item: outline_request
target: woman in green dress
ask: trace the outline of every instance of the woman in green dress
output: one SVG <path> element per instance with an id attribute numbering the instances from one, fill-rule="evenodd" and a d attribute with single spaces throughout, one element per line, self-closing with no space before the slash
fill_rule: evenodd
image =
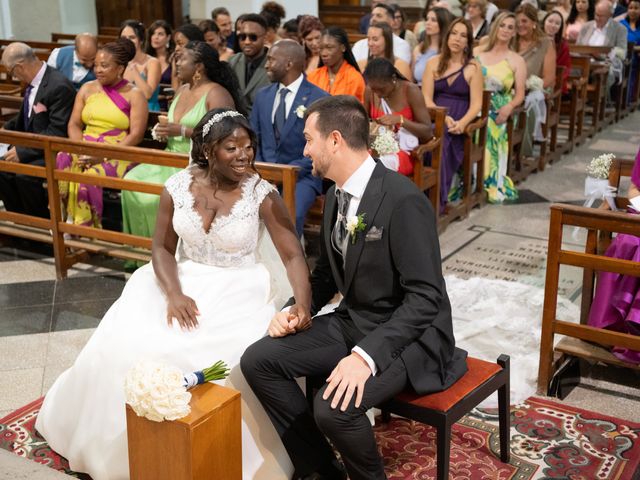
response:
<path id="1" fill-rule="evenodd" d="M 235 75 L 226 62 L 219 62 L 218 53 L 204 42 L 195 41 L 187 44 L 176 63 L 178 76 L 182 83 L 169 109 L 166 123 L 159 123 L 154 128 L 156 136 L 167 140 L 166 151 L 189 154 L 190 148 L 190 139 L 192 130 L 207 112 L 215 108 L 230 108 L 245 113 L 245 109 L 238 95 L 239 87 Z M 153 236 L 159 202 L 159 195 L 123 190 L 122 196 L 123 229 L 125 233 L 149 237 Z M 132 180 L 162 184 L 180 169 L 170 167 L 147 164 L 141 164 L 132 169 L 124 178 Z"/>
<path id="2" fill-rule="evenodd" d="M 488 121 L 484 168 L 484 187 L 487 192 L 489 202 L 494 203 L 518 199 L 518 193 L 512 180 L 507 176 L 508 156 L 508 148 L 507 121 L 515 108 L 524 101 L 525 84 L 527 71 L 525 62 L 522 57 L 513 51 L 513 43 L 516 32 L 516 16 L 510 12 L 503 12 L 492 22 L 488 41 L 485 46 L 479 46 L 474 53 L 481 66 L 485 81 L 485 89 L 493 91 Z"/>

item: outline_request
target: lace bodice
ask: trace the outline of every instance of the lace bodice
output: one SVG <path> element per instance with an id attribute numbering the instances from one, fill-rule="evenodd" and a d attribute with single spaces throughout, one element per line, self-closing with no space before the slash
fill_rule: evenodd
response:
<path id="1" fill-rule="evenodd" d="M 194 198 L 190 190 L 193 179 L 191 167 L 183 170 L 170 177 L 165 186 L 172 198 L 174 205 L 173 226 L 180 239 L 178 250 L 178 259 L 188 258 L 196 262 L 223 267 L 236 267 L 256 263 L 255 253 L 260 229 L 259 207 L 266 196 L 276 188 L 256 175 L 246 179 L 242 185 L 242 193 L 228 214 L 216 216 L 207 234 L 204 229 L 201 217 L 194 207 Z"/>

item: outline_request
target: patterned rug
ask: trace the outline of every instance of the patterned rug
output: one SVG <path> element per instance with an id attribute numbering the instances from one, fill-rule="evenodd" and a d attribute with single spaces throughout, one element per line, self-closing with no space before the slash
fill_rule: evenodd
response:
<path id="1" fill-rule="evenodd" d="M 457 479 L 527 480 L 532 479 L 636 480 L 640 474 L 640 424 L 639 424 L 533 397 L 511 409 L 511 464 L 502 464 L 497 456 L 499 445 L 497 415 L 494 410 L 477 410 L 465 417 L 453 427 L 450 460 L 450 478 Z M 401 418 L 393 418 L 388 424 L 378 424 L 374 429 L 385 463 L 385 468 L 389 479 L 434 480 L 436 472 L 435 449 L 436 433 L 433 428 Z M 34 429 L 35 420 L 43 399 L 39 399 L 0 420 L 0 447 L 42 464 L 82 479 L 91 477 L 70 471 L 67 461 L 52 451 Z"/>

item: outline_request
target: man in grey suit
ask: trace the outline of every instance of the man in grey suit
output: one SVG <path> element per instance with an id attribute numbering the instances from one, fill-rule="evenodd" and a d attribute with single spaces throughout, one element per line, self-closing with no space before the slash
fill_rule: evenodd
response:
<path id="1" fill-rule="evenodd" d="M 267 56 L 267 49 L 264 44 L 267 25 L 263 17 L 257 14 L 247 14 L 245 18 L 238 36 L 241 51 L 230 58 L 229 64 L 236 74 L 247 109 L 250 114 L 258 90 L 271 83 L 267 75 L 265 67 Z"/>
<path id="2" fill-rule="evenodd" d="M 595 7 L 595 15 L 594 20 L 588 21 L 581 29 L 576 44 L 581 45 L 618 47 L 621 48 L 626 52 L 627 48 L 627 31 L 625 27 L 612 19 L 613 5 L 609 0 L 599 0 Z"/>

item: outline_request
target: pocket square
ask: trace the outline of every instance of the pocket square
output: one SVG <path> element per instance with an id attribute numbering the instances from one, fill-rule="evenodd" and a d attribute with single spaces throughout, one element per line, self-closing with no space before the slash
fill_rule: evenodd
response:
<path id="1" fill-rule="evenodd" d="M 33 106 L 33 112 L 37 114 L 47 112 L 48 110 L 46 106 L 40 102 L 39 102 Z"/>
<path id="2" fill-rule="evenodd" d="M 372 241 L 380 240 L 382 237 L 383 231 L 383 227 L 380 227 L 372 226 L 366 234 L 365 238 L 365 242 Z"/>

